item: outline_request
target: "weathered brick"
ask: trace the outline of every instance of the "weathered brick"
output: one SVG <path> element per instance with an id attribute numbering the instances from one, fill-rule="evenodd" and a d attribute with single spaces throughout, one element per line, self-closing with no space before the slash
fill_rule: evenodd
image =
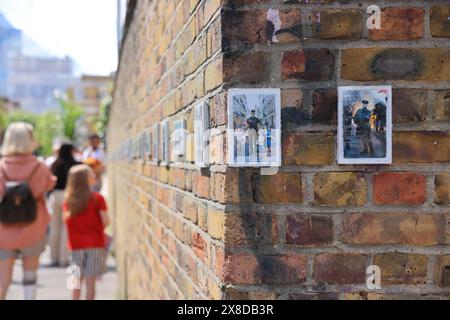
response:
<path id="1" fill-rule="evenodd" d="M 306 279 L 306 257 L 303 255 L 296 255 L 258 256 L 246 254 L 229 254 L 226 256 L 225 269 L 225 280 L 227 283 L 238 284 L 296 284 L 303 283 Z"/>
<path id="2" fill-rule="evenodd" d="M 365 205 L 367 195 L 366 182 L 362 173 L 348 172 L 331 172 L 329 173 L 321 173 L 315 174 L 313 179 L 314 201 L 314 205 L 332 205 L 336 206 L 357 205 Z"/>
<path id="3" fill-rule="evenodd" d="M 435 265 L 434 274 L 434 283 L 439 286 L 442 287 L 450 287 L 450 255 L 446 255 L 444 256 L 440 256 L 438 257 Z"/>
<path id="4" fill-rule="evenodd" d="M 449 204 L 450 194 L 450 174 L 448 173 L 442 173 L 435 176 L 434 185 L 435 185 L 434 194 L 434 202 L 437 204 L 441 205 L 445 205 Z"/>
<path id="5" fill-rule="evenodd" d="M 215 127 L 226 124 L 227 119 L 227 92 L 223 92 L 221 93 L 216 95 L 211 99 L 210 106 L 210 119 L 211 127 Z"/>
<path id="6" fill-rule="evenodd" d="M 334 162 L 334 135 L 330 133 L 287 133 L 282 136 L 282 147 L 283 161 L 284 165 L 317 165 L 330 164 Z"/>
<path id="7" fill-rule="evenodd" d="M 363 15 L 361 10 L 356 10 L 352 9 L 346 10 L 334 10 L 331 9 L 327 10 L 313 11 L 314 24 L 312 28 L 314 38 L 323 39 L 359 39 L 362 37 L 363 29 Z"/>
<path id="8" fill-rule="evenodd" d="M 278 234 L 277 233 L 276 217 L 271 215 L 250 213 L 248 214 L 237 214 L 231 213 L 225 215 L 225 233 L 224 242 L 228 245 L 236 246 L 241 245 L 255 245 L 261 243 L 276 243 Z"/>
<path id="9" fill-rule="evenodd" d="M 334 56 L 333 52 L 327 49 L 306 49 L 302 50 L 287 51 L 283 54 L 282 63 L 282 79 L 286 80 L 292 79 L 314 81 L 321 81 L 330 80 L 333 78 L 334 68 Z"/>
<path id="10" fill-rule="evenodd" d="M 224 82 L 231 84 L 236 83 L 257 84 L 269 80 L 271 72 L 270 55 L 269 53 L 261 52 L 256 52 L 254 53 L 232 54 L 226 54 L 224 58 Z"/>
<path id="11" fill-rule="evenodd" d="M 381 29 L 375 29 L 369 30 L 369 40 L 409 40 L 422 38 L 424 33 L 424 14 L 425 10 L 422 8 L 398 7 L 391 7 L 389 8 L 384 8 L 381 13 Z"/>
<path id="12" fill-rule="evenodd" d="M 209 246 L 203 236 L 198 233 L 193 233 L 192 238 L 192 244 L 193 250 L 196 256 L 200 258 L 202 261 L 207 262 L 209 259 Z"/>
<path id="13" fill-rule="evenodd" d="M 203 175 L 200 173 L 196 173 L 193 178 L 193 192 L 198 196 L 204 198 L 208 198 L 210 193 L 210 177 L 208 176 Z"/>
<path id="14" fill-rule="evenodd" d="M 262 175 L 257 177 L 255 182 L 256 190 L 255 196 L 256 202 L 265 203 L 289 203 L 302 202 L 302 190 L 301 177 L 299 173 L 279 173 L 275 175 Z"/>
<path id="15" fill-rule="evenodd" d="M 333 89 L 320 89 L 313 92 L 313 106 L 311 119 L 313 123 L 326 124 L 333 124 L 337 122 L 337 90 Z"/>
<path id="16" fill-rule="evenodd" d="M 393 163 L 422 163 L 445 162 L 450 161 L 450 133 L 446 132 L 431 131 L 427 132 L 395 132 L 393 136 Z"/>
<path id="17" fill-rule="evenodd" d="M 211 176 L 210 183 L 211 181 L 210 190 L 210 197 L 213 201 L 217 201 L 221 203 L 225 203 L 226 199 L 226 183 L 225 185 L 226 179 L 226 175 L 221 173 L 213 173 Z"/>
<path id="18" fill-rule="evenodd" d="M 403 123 L 412 121 L 416 122 L 426 120 L 427 112 L 427 107 L 428 97 L 426 91 L 418 90 L 393 90 L 393 101 L 395 101 L 395 107 L 392 111 L 393 115 L 393 123 Z"/>
<path id="19" fill-rule="evenodd" d="M 391 285 L 396 284 L 400 285 L 417 284 L 425 284 L 427 275 L 427 258 L 425 255 L 404 253 L 384 253 L 380 254 L 376 254 L 374 258 L 374 264 L 380 267 L 381 271 L 381 285 Z"/>
<path id="20" fill-rule="evenodd" d="M 281 92 L 281 118 L 284 128 L 288 129 L 289 125 L 293 123 L 294 124 L 300 124 L 303 120 L 302 110 L 303 92 L 299 89 L 282 89 Z"/>
<path id="21" fill-rule="evenodd" d="M 212 238 L 221 240 L 224 236 L 224 213 L 220 211 L 213 209 L 209 208 L 211 209 L 208 209 L 207 224 L 207 229 L 208 233 Z"/>
<path id="22" fill-rule="evenodd" d="M 450 25 L 448 17 L 450 17 L 450 5 L 433 5 L 430 10 L 430 30 L 433 37 L 450 37 Z"/>
<path id="23" fill-rule="evenodd" d="M 206 91 L 210 91 L 216 88 L 222 84 L 223 76 L 223 62 L 221 58 L 217 58 L 214 62 L 207 66 L 205 73 L 205 89 Z"/>
<path id="24" fill-rule="evenodd" d="M 253 172 L 250 170 L 235 168 L 227 168 L 226 179 L 227 188 L 226 191 L 226 196 L 227 202 L 232 203 L 250 203 L 254 201 L 253 193 L 252 180 L 252 176 Z"/>
<path id="25" fill-rule="evenodd" d="M 435 91 L 435 96 L 433 100 L 433 108 L 435 115 L 435 120 L 440 121 L 449 121 L 450 119 L 450 89 L 449 91 L 445 90 L 446 91 Z"/>
<path id="26" fill-rule="evenodd" d="M 391 48 L 387 49 L 371 48 L 358 48 L 356 49 L 344 49 L 342 55 L 342 78 L 349 80 L 364 81 L 387 80 L 405 80 L 444 81 L 450 79 L 450 50 L 441 48 L 413 49 L 409 49 Z"/>
<path id="27" fill-rule="evenodd" d="M 174 168 L 169 171 L 169 183 L 172 185 L 177 187 L 181 189 L 185 189 L 185 179 L 186 181 L 185 170 L 183 169 L 178 169 Z"/>
<path id="28" fill-rule="evenodd" d="M 301 12 L 297 9 L 286 10 L 272 9 L 272 14 L 280 18 L 280 30 L 276 34 L 273 24 L 267 20 L 268 16 L 268 10 L 247 10 L 239 11 L 225 10 L 222 15 L 224 35 L 227 43 L 232 44 L 233 42 L 256 43 L 274 42 L 285 43 L 299 42 L 301 35 Z"/>
<path id="29" fill-rule="evenodd" d="M 442 217 L 435 214 L 394 213 L 383 213 L 369 214 L 347 214 L 342 217 L 342 227 L 341 240 L 343 243 L 360 245 L 416 245 L 427 246 L 441 244 L 443 235 Z"/>
<path id="30" fill-rule="evenodd" d="M 422 204 L 426 199 L 426 177 L 420 174 L 410 173 L 379 173 L 374 176 L 374 202 L 377 204 L 408 204 L 415 205 Z"/>
<path id="31" fill-rule="evenodd" d="M 313 277 L 316 282 L 324 282 L 330 284 L 359 284 L 365 282 L 366 263 L 367 257 L 361 254 L 322 253 L 314 256 L 314 266 Z"/>
<path id="32" fill-rule="evenodd" d="M 332 244 L 333 240 L 333 223 L 331 217 L 326 217 L 311 215 L 305 215 L 297 216 L 291 215 L 286 218 L 286 243 L 290 245 L 296 245 L 311 246 Z"/>

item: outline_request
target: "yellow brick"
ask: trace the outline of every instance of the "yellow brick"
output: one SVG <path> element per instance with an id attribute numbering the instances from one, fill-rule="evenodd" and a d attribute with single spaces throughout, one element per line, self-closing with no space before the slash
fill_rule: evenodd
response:
<path id="1" fill-rule="evenodd" d="M 224 235 L 224 213 L 220 211 L 218 211 L 214 209 L 209 209 L 208 211 L 207 222 L 207 230 L 209 234 L 212 238 L 219 239 L 223 239 Z"/>

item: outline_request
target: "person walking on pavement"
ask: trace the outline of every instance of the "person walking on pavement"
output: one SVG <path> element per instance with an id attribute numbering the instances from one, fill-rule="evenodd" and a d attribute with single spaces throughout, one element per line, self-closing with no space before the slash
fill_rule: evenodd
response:
<path id="1" fill-rule="evenodd" d="M 5 299 L 11 282 L 14 263 L 18 256 L 22 257 L 24 294 L 25 300 L 34 300 L 36 293 L 37 272 L 39 265 L 39 256 L 44 251 L 46 243 L 46 232 L 50 220 L 45 201 L 45 194 L 54 188 L 56 180 L 47 166 L 39 161 L 33 154 L 38 146 L 33 133 L 33 127 L 27 123 L 20 122 L 12 124 L 7 128 L 1 150 L 2 158 L 0 162 L 0 195 L 1 199 L 0 206 L 0 300 Z"/>
<path id="2" fill-rule="evenodd" d="M 68 266 L 69 258 L 69 254 L 67 248 L 67 235 L 65 226 L 63 220 L 63 213 L 64 191 L 66 187 L 68 174 L 71 167 L 80 163 L 75 160 L 73 155 L 74 151 L 74 145 L 67 143 L 61 146 L 57 158 L 52 165 L 51 168 L 52 173 L 57 177 L 57 182 L 55 187 L 52 191 L 49 198 L 49 203 L 52 215 L 50 230 L 50 238 L 51 266 L 57 266 L 64 267 Z"/>
<path id="3" fill-rule="evenodd" d="M 94 187 L 94 191 L 100 192 L 102 185 L 102 175 L 104 171 L 105 154 L 101 146 L 101 142 L 100 137 L 96 134 L 94 134 L 89 137 L 89 141 L 90 145 L 85 149 L 82 155 L 82 161 L 87 164 L 91 165 L 97 178 L 97 183 Z"/>
<path id="4" fill-rule="evenodd" d="M 105 200 L 101 194 L 91 190 L 96 183 L 96 178 L 94 173 L 88 165 L 78 165 L 70 168 L 68 182 L 65 195 L 64 210 L 68 233 L 68 244 L 72 252 L 72 260 L 79 272 L 78 286 L 73 289 L 73 300 L 79 300 L 81 297 L 81 289 L 83 281 L 85 281 L 87 291 L 86 296 L 86 300 L 94 300 L 96 280 L 106 272 L 106 248 L 107 243 L 104 231 L 105 227 L 110 223 Z"/>

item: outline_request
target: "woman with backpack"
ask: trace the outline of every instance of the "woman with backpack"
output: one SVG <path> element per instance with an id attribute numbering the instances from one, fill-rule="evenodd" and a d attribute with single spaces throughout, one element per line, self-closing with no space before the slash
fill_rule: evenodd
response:
<path id="1" fill-rule="evenodd" d="M 45 201 L 45 194 L 55 186 L 56 180 L 47 166 L 40 162 L 33 154 L 38 146 L 33 134 L 33 127 L 27 123 L 20 122 L 12 124 L 7 128 L 1 150 L 2 159 L 0 161 L 0 288 L 0 300 L 5 299 L 12 277 L 12 273 L 15 260 L 20 255 L 23 261 L 23 274 L 24 296 L 25 300 L 35 300 L 37 274 L 37 270 L 39 266 L 39 256 L 44 251 L 46 243 L 46 231 L 50 220 Z"/>
<path id="2" fill-rule="evenodd" d="M 66 187 L 67 179 L 70 168 L 81 163 L 75 160 L 73 155 L 75 150 L 74 145 L 65 142 L 60 148 L 56 159 L 51 166 L 51 171 L 57 178 L 57 182 L 55 187 L 51 193 L 49 199 L 49 204 L 52 214 L 50 232 L 50 239 L 51 265 L 54 266 L 66 267 L 69 263 L 69 256 L 66 243 L 67 243 L 67 235 L 63 220 L 63 211 L 64 191 Z"/>

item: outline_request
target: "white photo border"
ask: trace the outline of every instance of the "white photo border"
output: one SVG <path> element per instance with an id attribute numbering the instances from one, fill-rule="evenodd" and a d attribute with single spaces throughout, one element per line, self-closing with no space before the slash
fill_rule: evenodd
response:
<path id="1" fill-rule="evenodd" d="M 383 86 L 338 86 L 338 110 L 337 114 L 338 118 L 337 139 L 337 164 L 392 164 L 392 131 L 393 127 L 392 120 L 392 86 L 388 85 Z M 352 90 L 387 90 L 388 94 L 386 121 L 386 157 L 382 158 L 344 158 L 343 125 L 343 92 Z"/>
<path id="2" fill-rule="evenodd" d="M 281 167 L 281 92 L 281 88 L 234 88 L 228 90 L 227 113 L 227 117 L 228 121 L 227 126 L 227 154 L 228 166 L 233 167 Z M 276 154 L 277 152 L 276 160 L 268 164 L 266 163 L 259 164 L 251 163 L 234 163 L 234 141 L 233 114 L 231 109 L 233 96 L 238 94 L 260 94 L 275 95 L 275 111 L 276 115 L 275 124 L 275 131 L 277 132 L 276 141 Z"/>

